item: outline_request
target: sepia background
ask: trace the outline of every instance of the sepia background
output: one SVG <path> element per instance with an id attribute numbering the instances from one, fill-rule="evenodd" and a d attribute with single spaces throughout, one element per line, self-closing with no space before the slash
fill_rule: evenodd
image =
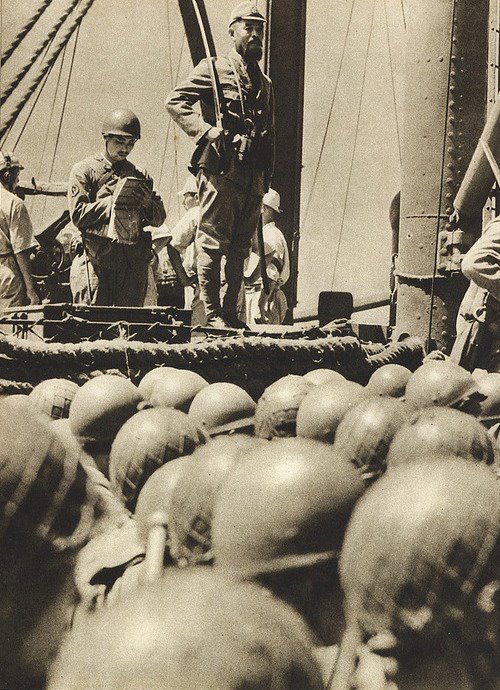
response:
<path id="1" fill-rule="evenodd" d="M 388 207 L 400 184 L 400 134 L 402 123 L 405 23 L 403 0 L 308 0 L 300 248 L 297 317 L 315 313 L 320 290 L 350 290 L 359 301 L 388 295 L 391 242 Z M 192 146 L 186 136 L 171 123 L 163 105 L 166 94 L 192 67 L 176 0 L 96 0 L 53 68 L 34 109 L 32 97 L 5 139 L 4 148 L 14 149 L 26 168 L 22 177 L 65 182 L 73 163 L 101 148 L 100 126 L 107 112 L 118 107 L 132 108 L 141 119 L 143 134 L 130 159 L 150 172 L 167 206 L 167 225 L 172 226 L 182 213 L 176 192 L 182 186 Z M 55 0 L 0 72 L 3 88 L 45 37 L 70 0 Z M 1 38 L 4 49 L 39 4 L 39 0 L 1 0 Z M 227 33 L 227 19 L 235 0 L 205 0 L 218 52 L 225 53 L 231 45 Z M 31 198 L 27 201 L 37 230 L 51 222 L 64 208 L 64 199 Z M 372 321 L 387 321 L 386 309 L 371 313 Z M 8 113 L 13 94 L 3 108 Z M 29 83 L 31 72 L 20 85 Z M 266 1 L 259 0 L 262 11 Z"/>

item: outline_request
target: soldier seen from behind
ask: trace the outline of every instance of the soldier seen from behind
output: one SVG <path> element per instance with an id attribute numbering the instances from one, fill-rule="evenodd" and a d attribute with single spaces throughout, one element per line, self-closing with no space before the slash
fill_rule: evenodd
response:
<path id="1" fill-rule="evenodd" d="M 190 174 L 178 194 L 182 199 L 182 203 L 186 212 L 171 231 L 164 226 L 152 233 L 154 249 L 158 256 L 157 281 L 158 305 L 183 308 L 185 304 L 185 287 L 197 288 L 196 255 L 194 244 L 199 218 L 199 205 L 196 179 Z"/>
<path id="2" fill-rule="evenodd" d="M 23 404 L 6 399 L 0 403 L 0 427 L 2 431 L 2 444 L 0 452 L 0 549 L 2 556 L 0 567 L 0 688 L 43 688 L 46 671 L 70 625 L 77 594 L 73 574 L 78 551 L 87 542 L 94 524 L 94 511 L 97 497 L 79 460 L 79 454 L 60 441 L 47 418 L 26 400 Z"/>
<path id="3" fill-rule="evenodd" d="M 363 641 L 386 657 L 391 657 L 395 683 L 400 690 L 421 690 L 429 688 L 453 688 L 457 690 L 492 690 L 499 687 L 499 629 L 498 584 L 500 572 L 500 484 L 488 468 L 461 458 L 446 456 L 426 459 L 393 469 L 373 485 L 355 507 L 345 538 L 340 561 L 340 574 L 346 597 L 347 630 L 343 641 L 332 688 L 349 688 L 357 649 Z"/>
<path id="4" fill-rule="evenodd" d="M 40 302 L 33 283 L 29 254 L 35 243 L 32 225 L 25 204 L 15 193 L 19 180 L 19 174 L 23 167 L 17 158 L 5 151 L 0 151 L 0 312 L 6 308 L 36 304 Z"/>
<path id="5" fill-rule="evenodd" d="M 52 690 L 79 690 L 83 688 L 106 690 L 130 690 L 140 688 L 170 688 L 178 690 L 319 690 L 323 688 L 320 672 L 312 654 L 309 634 L 299 617 L 288 607 L 254 584 L 234 582 L 217 575 L 209 568 L 193 568 L 181 571 L 169 569 L 159 581 L 143 588 L 111 608 L 102 610 L 76 628 L 68 638 L 53 669 L 48 687 Z"/>

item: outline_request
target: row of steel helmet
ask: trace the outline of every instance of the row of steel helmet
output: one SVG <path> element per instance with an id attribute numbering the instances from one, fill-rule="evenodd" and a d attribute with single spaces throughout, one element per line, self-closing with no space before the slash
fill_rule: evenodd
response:
<path id="1" fill-rule="evenodd" d="M 135 383 L 120 373 L 99 373 L 81 385 L 59 377 L 42 381 L 27 395 L 9 395 L 0 401 L 3 444 L 0 448 L 0 687 L 99 688 L 114 690 L 138 688 L 274 689 L 343 688 L 454 688 L 461 690 L 499 687 L 500 486 L 499 477 L 500 374 L 472 375 L 449 361 L 428 361 L 413 372 L 397 363 L 380 366 L 363 386 L 328 368 L 283 377 L 267 387 L 256 402 L 242 387 L 228 382 L 210 383 L 196 372 L 167 366 L 154 368 Z"/>

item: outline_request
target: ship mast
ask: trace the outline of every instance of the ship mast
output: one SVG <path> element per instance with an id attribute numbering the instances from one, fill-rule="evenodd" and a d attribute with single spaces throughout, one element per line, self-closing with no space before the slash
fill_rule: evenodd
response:
<path id="1" fill-rule="evenodd" d="M 302 158 L 306 24 L 307 0 L 267 0 L 268 34 L 266 58 L 266 69 L 273 82 L 275 98 L 276 142 L 276 153 L 275 168 L 272 185 L 281 195 L 280 227 L 287 240 L 291 256 L 290 279 L 284 289 L 290 309 L 286 323 L 293 323 L 293 310 L 297 302 L 298 268 L 298 255 L 300 232 L 300 205 Z"/>

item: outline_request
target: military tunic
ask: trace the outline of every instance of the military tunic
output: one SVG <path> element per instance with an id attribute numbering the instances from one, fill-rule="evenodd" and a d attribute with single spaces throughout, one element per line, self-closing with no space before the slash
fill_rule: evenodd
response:
<path id="1" fill-rule="evenodd" d="M 470 370 L 477 367 L 493 372 L 500 372 L 500 218 L 488 225 L 483 235 L 465 255 L 462 264 L 462 273 L 471 280 L 471 284 L 462 302 L 457 323 L 457 339 L 451 357 Z M 472 361 L 467 361 L 468 356 Z"/>
<path id="2" fill-rule="evenodd" d="M 224 95 L 224 112 L 225 146 L 220 140 L 212 141 L 205 136 L 215 122 L 213 94 L 208 61 L 203 59 L 187 79 L 174 89 L 167 99 L 166 106 L 172 118 L 197 144 L 191 162 L 191 171 L 197 174 L 200 214 L 199 228 L 196 239 L 198 253 L 197 266 L 201 294 L 209 318 L 219 312 L 220 268 L 221 255 L 227 256 L 226 270 L 227 290 L 224 302 L 224 312 L 236 315 L 236 304 L 243 273 L 243 262 L 249 251 L 252 237 L 257 227 L 263 195 L 268 189 L 274 166 L 274 104 L 272 83 L 256 63 L 253 69 L 233 49 L 228 56 L 216 59 L 215 65 Z M 201 103 L 202 113 L 195 111 L 195 103 Z"/>
<path id="3" fill-rule="evenodd" d="M 134 177 L 147 180 L 151 179 L 147 173 L 141 171 L 128 161 L 112 164 L 101 154 L 95 154 L 76 164 L 70 173 L 68 193 L 69 208 L 72 222 L 81 232 L 88 258 L 97 277 L 97 287 L 92 296 L 92 303 L 100 305 L 131 306 L 143 306 L 147 291 L 149 262 L 151 257 L 151 238 L 149 233 L 141 231 L 137 244 L 128 245 L 113 241 L 107 235 L 110 219 L 114 191 L 119 180 L 125 177 Z M 165 220 L 165 211 L 160 197 L 155 193 L 149 208 L 143 210 L 142 225 L 159 227 Z M 86 270 L 83 263 L 80 271 Z M 82 276 L 82 281 L 87 279 Z"/>
<path id="4" fill-rule="evenodd" d="M 33 228 L 24 202 L 5 188 L 1 187 L 0 192 L 0 311 L 8 307 L 29 305 L 25 282 L 16 259 L 15 255 L 27 250 L 34 246 Z"/>

